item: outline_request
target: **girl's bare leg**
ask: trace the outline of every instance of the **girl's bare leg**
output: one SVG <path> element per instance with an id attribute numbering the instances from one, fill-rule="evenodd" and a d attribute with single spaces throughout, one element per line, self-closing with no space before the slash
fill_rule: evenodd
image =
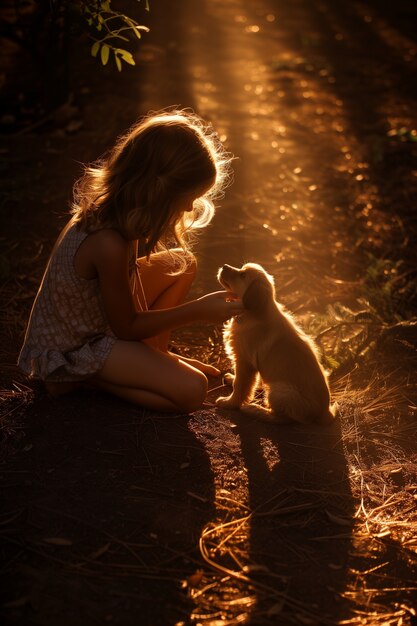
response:
<path id="1" fill-rule="evenodd" d="M 144 257 L 137 260 L 140 276 L 146 299 L 146 303 L 149 310 L 157 310 L 171 308 L 182 303 L 185 299 L 195 278 L 196 272 L 196 263 L 194 259 L 185 272 L 177 275 L 170 275 L 169 273 L 172 267 L 172 263 L 167 252 L 160 252 L 151 255 L 149 264 Z M 146 342 L 166 352 L 168 348 L 170 333 L 171 332 L 167 331 L 146 341 Z"/>
<path id="2" fill-rule="evenodd" d="M 168 253 L 160 252 L 152 255 L 149 264 L 144 257 L 137 260 L 142 284 L 145 294 L 148 309 L 153 310 L 170 308 L 180 304 L 184 301 L 195 278 L 196 272 L 196 264 L 195 259 L 183 274 L 170 275 L 170 261 Z M 173 354 L 172 356 L 211 376 L 219 376 L 221 372 L 218 368 L 202 363 L 197 360 Z M 144 341 L 149 345 L 157 348 L 163 352 L 167 352 L 170 335 L 168 331 Z"/>
<path id="3" fill-rule="evenodd" d="M 93 380 L 94 385 L 141 406 L 155 411 L 189 413 L 201 408 L 207 393 L 207 380 L 203 373 L 187 364 L 141 342 L 133 342 L 117 340 L 103 367 Z"/>

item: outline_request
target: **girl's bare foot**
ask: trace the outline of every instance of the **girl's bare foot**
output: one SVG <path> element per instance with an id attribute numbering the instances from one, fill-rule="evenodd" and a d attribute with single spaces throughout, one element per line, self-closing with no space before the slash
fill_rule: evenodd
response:
<path id="1" fill-rule="evenodd" d="M 210 376 L 217 377 L 221 375 L 221 370 L 212 365 L 206 364 L 196 359 L 191 358 L 180 355 L 170 352 L 169 354 L 177 359 L 178 359 L 187 363 L 193 367 L 197 369 L 203 373 Z"/>

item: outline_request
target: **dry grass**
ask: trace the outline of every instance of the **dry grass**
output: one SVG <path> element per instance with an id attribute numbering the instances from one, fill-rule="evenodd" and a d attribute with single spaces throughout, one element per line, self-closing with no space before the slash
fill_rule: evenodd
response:
<path id="1" fill-rule="evenodd" d="M 354 423 L 344 437 L 348 453 L 352 490 L 357 502 L 354 546 L 359 555 L 364 559 L 364 564 L 351 568 L 351 583 L 344 595 L 352 602 L 354 618 L 341 623 L 374 625 L 411 623 L 416 614 L 412 599 L 417 594 L 417 452 L 415 446 L 417 434 L 417 424 L 414 405 L 407 396 L 412 389 L 387 377 L 375 377 L 363 388 L 352 393 Z"/>
<path id="2" fill-rule="evenodd" d="M 113 535 L 104 537 L 99 548 L 89 555 L 69 561 L 50 554 L 44 546 L 32 547 L 39 556 L 53 561 L 74 576 L 102 580 L 130 575 L 149 580 L 170 580 L 183 587 L 194 607 L 186 624 L 202 624 L 206 626 L 230 626 L 240 624 L 304 624 L 384 626 L 406 626 L 415 623 L 416 613 L 412 599 L 417 593 L 417 453 L 415 445 L 417 430 L 415 387 L 400 370 L 381 375 L 379 365 L 368 358 L 365 369 L 354 369 L 349 375 L 341 376 L 333 382 L 334 395 L 340 407 L 342 442 L 349 471 L 351 492 L 355 503 L 353 520 L 331 512 L 332 490 L 317 488 L 313 499 L 299 502 L 293 489 L 284 489 L 254 509 L 247 502 L 245 474 L 234 491 L 217 489 L 215 501 L 217 518 L 202 531 L 199 541 L 200 558 L 164 549 L 152 565 L 140 559 L 140 552 L 159 549 L 156 544 L 133 545 Z M 304 602 L 292 590 L 284 568 L 275 570 L 264 564 L 262 558 L 255 560 L 250 547 L 252 528 L 260 523 L 275 524 L 277 529 L 320 527 L 323 517 L 323 508 L 339 532 L 330 534 L 317 532 L 301 546 L 289 536 L 286 548 L 298 558 L 307 550 L 309 541 L 316 541 L 319 546 L 327 546 L 337 541 L 348 541 L 350 545 L 345 588 L 337 593 L 346 608 L 343 617 L 324 615 L 308 601 Z M 33 389 L 15 380 L 13 388 L 2 392 L 1 432 L 4 439 L 16 437 L 22 427 L 21 419 L 34 394 Z M 182 331 L 175 341 L 178 350 L 191 356 L 196 355 L 224 368 L 226 363 L 219 330 L 214 330 L 210 337 L 196 328 Z M 170 559 L 185 558 L 195 566 L 195 573 L 189 576 L 187 568 L 169 567 Z M 11 332 L 15 333 L 18 320 L 10 313 Z M 341 324 L 331 332 L 346 332 L 347 324 Z M 21 308 L 20 291 L 16 289 L 16 307 Z M 364 382 L 364 373 L 373 371 L 372 375 Z M 299 490 L 308 496 L 308 488 Z M 218 418 L 213 410 L 213 422 Z"/>
<path id="3" fill-rule="evenodd" d="M 340 408 L 341 442 L 349 471 L 350 489 L 355 505 L 354 516 L 348 517 L 332 509 L 333 499 L 338 497 L 337 489 L 315 488 L 283 489 L 252 509 L 247 498 L 247 475 L 240 473 L 234 489 L 221 489 L 221 470 L 216 470 L 215 519 L 204 528 L 199 539 L 199 557 L 160 547 L 157 542 L 132 543 L 112 534 L 103 534 L 99 527 L 89 529 L 101 537 L 100 545 L 88 555 L 74 552 L 68 560 L 50 552 L 48 544 L 29 547 L 34 554 L 63 568 L 66 575 L 99 581 L 122 579 L 127 576 L 156 581 L 167 580 L 182 586 L 193 606 L 185 624 L 201 624 L 205 626 L 229 626 L 241 624 L 303 624 L 385 626 L 410 626 L 415 623 L 416 613 L 412 599 L 417 593 L 417 449 L 416 391 L 405 368 L 397 369 L 395 352 L 387 373 L 381 373 L 381 363 L 372 360 L 382 331 L 389 340 L 393 328 L 394 346 L 408 344 L 402 328 L 394 318 L 389 320 L 376 316 L 373 308 L 359 299 L 355 305 L 339 304 L 349 300 L 362 284 L 357 281 L 338 281 L 324 276 L 320 290 L 328 295 L 327 309 L 320 315 L 304 319 L 308 330 L 317 337 L 327 355 L 332 355 L 327 364 L 333 371 L 332 389 Z M 331 593 L 345 606 L 341 615 L 324 613 L 309 600 L 304 601 L 291 585 L 291 565 L 283 559 L 282 568 L 267 565 L 269 555 L 255 555 L 252 550 L 253 528 L 263 526 L 275 528 L 286 536 L 286 551 L 299 561 L 311 558 L 310 547 L 313 542 L 325 551 L 336 542 L 345 542 L 349 547 L 344 586 Z M 13 387 L 1 392 L 0 432 L 5 442 L 19 440 L 25 411 L 35 392 L 16 377 L 10 346 L 23 332 L 23 315 L 33 298 L 37 277 L 27 285 L 27 268 L 34 259 L 27 254 L 25 282 L 17 275 L 9 278 L 3 286 L 3 345 L 1 372 L 6 379 L 14 378 Z M 215 328 L 208 337 L 206 327 L 182 329 L 174 340 L 178 351 L 188 356 L 196 356 L 223 369 L 227 368 L 226 356 L 221 349 L 221 331 Z M 314 309 L 314 302 L 293 289 L 292 294 L 294 310 L 302 300 L 304 307 Z M 306 538 L 299 544 L 287 528 L 306 530 Z M 332 532 L 322 532 L 323 513 L 334 527 Z M 20 511 L 12 511 L 0 524 L 11 525 Z M 291 271 L 285 285 L 285 271 L 281 277 L 284 287 L 291 291 Z M 183 559 L 196 570 L 190 576 L 188 567 L 177 566 Z M 413 349 L 407 351 L 407 365 L 413 364 Z M 211 410 L 213 425 L 218 419 L 217 411 Z M 317 572 L 330 565 L 317 562 Z M 73 519 L 74 523 L 86 526 L 85 520 Z M 152 559 L 140 557 L 144 553 L 152 553 Z M 213 458 L 217 454 L 214 448 L 207 453 Z M 306 498 L 300 503 L 300 492 Z"/>
<path id="4" fill-rule="evenodd" d="M 291 503 L 292 492 L 284 490 L 253 511 L 248 506 L 244 496 L 241 501 L 219 491 L 216 498 L 218 520 L 205 528 L 200 538 L 200 551 L 204 564 L 199 576 L 187 582 L 189 593 L 196 606 L 192 615 L 195 622 L 210 626 L 265 623 L 332 624 L 375 626 L 415 624 L 416 611 L 413 599 L 417 594 L 417 431 L 415 385 L 398 370 L 381 376 L 375 362 L 368 361 L 367 370 L 357 370 L 334 381 L 334 395 L 339 405 L 342 428 L 342 444 L 347 461 L 355 512 L 351 520 L 329 513 L 330 520 L 339 526 L 339 535 L 322 536 L 318 533 L 314 539 L 321 544 L 348 539 L 350 546 L 345 588 L 340 595 L 347 607 L 344 618 L 319 615 L 310 603 L 303 603 L 289 592 L 284 576 L 251 559 L 249 545 L 252 525 L 263 517 L 280 524 L 319 525 L 323 511 L 314 503 L 296 504 Z M 328 491 L 319 489 L 316 493 L 326 504 L 330 496 Z M 364 372 L 376 372 L 364 383 Z M 290 548 L 297 554 L 301 548 L 294 543 Z"/>

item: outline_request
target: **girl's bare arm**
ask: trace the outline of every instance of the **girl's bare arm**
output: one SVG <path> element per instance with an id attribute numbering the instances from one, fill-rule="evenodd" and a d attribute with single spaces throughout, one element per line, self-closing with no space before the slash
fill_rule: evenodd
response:
<path id="1" fill-rule="evenodd" d="M 242 312 L 243 308 L 240 302 L 230 301 L 230 293 L 225 291 L 215 292 L 172 308 L 163 310 L 137 311 L 129 282 L 128 268 L 129 256 L 129 244 L 114 230 L 104 230 L 90 238 L 90 249 L 91 259 L 97 272 L 104 307 L 110 326 L 117 337 L 124 340 L 140 340 L 157 335 L 161 332 L 200 321 L 215 323 L 221 323 L 232 316 Z"/>

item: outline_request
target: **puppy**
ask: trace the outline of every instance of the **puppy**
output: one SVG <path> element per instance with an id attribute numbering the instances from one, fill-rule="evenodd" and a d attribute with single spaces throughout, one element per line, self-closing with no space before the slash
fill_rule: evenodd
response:
<path id="1" fill-rule="evenodd" d="M 233 390 L 231 396 L 218 398 L 217 404 L 222 407 L 241 410 L 254 416 L 282 423 L 294 421 L 305 423 L 329 423 L 335 418 L 335 407 L 330 407 L 330 394 L 325 372 L 320 364 L 316 345 L 297 325 L 292 318 L 275 299 L 274 279 L 258 264 L 247 263 L 240 269 L 225 264 L 218 272 L 218 280 L 224 288 L 234 293 L 242 300 L 246 311 L 228 322 L 224 329 L 225 348 L 234 365 Z M 260 376 L 266 393 L 267 407 L 251 403 Z"/>

